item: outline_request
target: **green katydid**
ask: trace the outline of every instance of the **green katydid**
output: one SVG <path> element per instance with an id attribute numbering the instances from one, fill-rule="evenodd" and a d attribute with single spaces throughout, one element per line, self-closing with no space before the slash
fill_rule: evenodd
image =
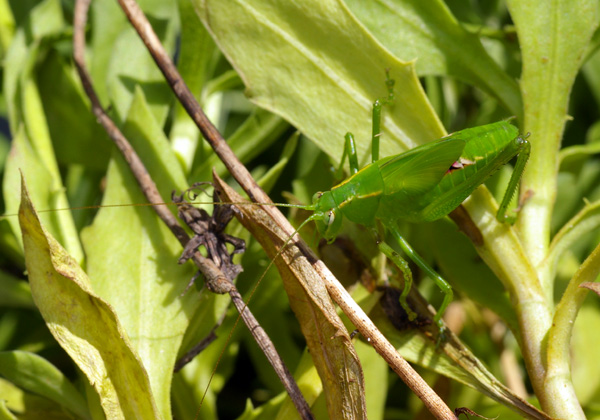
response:
<path id="1" fill-rule="evenodd" d="M 405 253 L 423 270 L 428 273 L 444 294 L 444 300 L 433 319 L 442 329 L 441 317 L 454 296 L 450 285 L 414 251 L 398 230 L 397 221 L 417 222 L 415 223 L 434 221 L 447 215 L 456 208 L 484 181 L 514 157 L 518 156 L 510 181 L 497 214 L 498 221 L 512 223 L 516 217 L 507 215 L 509 203 L 516 190 L 530 153 L 530 143 L 519 135 L 517 128 L 505 121 L 463 130 L 400 154 L 378 159 L 381 106 L 393 100 L 393 81 L 388 79 L 389 98 L 374 103 L 373 112 L 372 162 L 359 170 L 353 136 L 348 132 L 342 163 L 348 155 L 351 176 L 330 190 L 316 194 L 312 205 L 304 207 L 315 212 L 307 221 L 314 220 L 320 233 L 327 241 L 333 241 L 340 231 L 343 218 L 371 228 L 377 238 L 376 220 L 380 220 L 385 228 L 390 232 Z M 378 248 L 403 272 L 405 284 L 399 301 L 412 321 L 417 316 L 405 301 L 412 284 L 412 275 L 407 262 L 384 241 L 378 240 Z"/>

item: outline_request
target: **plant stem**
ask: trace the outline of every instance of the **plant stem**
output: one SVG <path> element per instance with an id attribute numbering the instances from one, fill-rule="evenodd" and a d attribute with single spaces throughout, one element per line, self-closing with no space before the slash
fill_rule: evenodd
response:
<path id="1" fill-rule="evenodd" d="M 523 58 L 523 68 L 520 82 L 524 106 L 524 130 L 531 133 L 532 152 L 530 162 L 523 175 L 521 197 L 532 192 L 533 196 L 524 206 L 519 219 L 518 227 L 525 251 L 531 264 L 536 270 L 535 277 L 546 297 L 544 302 L 520 300 L 517 307 L 521 327 L 523 353 L 534 390 L 544 410 L 554 417 L 574 419 L 585 418 L 574 392 L 568 367 L 568 351 L 559 353 L 562 360 L 546 359 L 546 350 L 558 345 L 568 345 L 562 338 L 562 343 L 551 342 L 555 337 L 547 334 L 551 326 L 548 317 L 552 302 L 554 279 L 544 275 L 544 263 L 549 252 L 551 218 L 556 194 L 558 167 L 558 153 L 566 121 L 570 92 L 591 38 L 597 27 L 600 16 L 598 2 L 594 0 L 578 0 L 528 1 L 508 0 L 508 6 L 518 34 Z M 560 379 L 560 387 L 547 375 L 555 370 L 558 365 L 567 366 Z M 523 279 L 521 288 L 527 288 L 534 282 Z"/>

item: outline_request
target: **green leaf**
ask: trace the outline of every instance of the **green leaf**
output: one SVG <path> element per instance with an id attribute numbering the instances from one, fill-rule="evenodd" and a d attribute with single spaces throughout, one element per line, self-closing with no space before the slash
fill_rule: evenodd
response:
<path id="1" fill-rule="evenodd" d="M 7 406 L 7 404 L 5 400 L 0 400 L 0 419 L 3 420 L 18 420 L 10 411 Z"/>
<path id="2" fill-rule="evenodd" d="M 230 147 L 235 151 L 236 155 L 243 163 L 250 161 L 269 148 L 276 141 L 280 139 L 285 130 L 289 128 L 289 124 L 280 117 L 267 111 L 257 108 L 248 117 L 244 122 L 227 140 Z M 214 153 L 210 153 L 194 165 L 192 179 L 210 179 L 213 167 L 221 177 L 226 173 L 225 166 Z"/>
<path id="3" fill-rule="evenodd" d="M 191 2 L 184 0 L 177 0 L 177 4 L 181 23 L 181 29 L 179 49 L 178 70 L 190 90 L 204 109 L 206 104 L 204 95 L 206 84 L 210 79 L 221 56 L 220 52 L 206 30 L 201 24 L 198 17 L 194 11 Z M 197 127 L 181 103 L 177 102 L 175 106 L 172 129 L 169 134 L 175 152 L 183 163 L 185 171 L 189 174 L 197 147 L 208 150 L 206 143 L 197 144 L 201 137 Z"/>
<path id="4" fill-rule="evenodd" d="M 129 207 L 105 208 L 100 210 L 93 224 L 81 233 L 87 257 L 87 270 L 95 292 L 109 303 L 115 310 L 147 372 L 158 409 L 164 419 L 171 417 L 170 392 L 174 365 L 184 333 L 198 306 L 197 294 L 191 291 L 181 296 L 194 273 L 192 264 L 178 265 L 177 261 L 183 248 L 150 207 Z M 123 130 L 152 175 L 162 196 L 169 197 L 172 190 L 180 192 L 187 187 L 185 177 L 161 128 L 157 123 L 141 89 L 137 87 Z M 118 155 L 109 166 L 103 202 L 113 204 L 139 203 L 146 201 L 122 157 Z"/>
<path id="5" fill-rule="evenodd" d="M 82 396 L 61 372 L 53 365 L 45 359 L 35 354 L 22 351 L 7 351 L 5 352 L 0 352 L 0 374 L 5 378 L 22 388 L 30 392 L 41 395 L 60 404 L 75 414 L 80 418 L 85 419 L 91 419 L 85 401 Z"/>
<path id="6" fill-rule="evenodd" d="M 595 350 L 600 347 L 600 336 L 597 332 L 597 326 L 600 325 L 600 313 L 597 306 L 589 305 L 584 305 L 579 312 L 577 319 L 574 325 L 571 342 L 571 346 L 572 352 L 571 357 L 573 382 L 578 397 L 581 404 L 585 406 L 598 400 L 596 397 L 600 391 L 600 365 L 597 361 L 597 353 Z M 598 300 L 596 295 L 592 300 Z"/>
<path id="7" fill-rule="evenodd" d="M 432 250 L 436 260 L 439 264 L 445 279 L 449 280 L 453 287 L 473 300 L 494 311 L 509 325 L 513 332 L 518 333 L 518 324 L 515 312 L 503 286 L 481 259 L 477 255 L 472 244 L 465 235 L 459 232 L 454 224 L 445 218 L 434 223 L 425 224 L 419 227 L 417 232 L 422 233 L 422 238 L 429 238 L 426 242 L 427 249 Z"/>
<path id="8" fill-rule="evenodd" d="M 0 59 L 4 59 L 7 50 L 12 40 L 14 34 L 15 24 L 14 18 L 8 0 L 0 0 Z"/>
<path id="9" fill-rule="evenodd" d="M 559 259 L 566 250 L 575 243 L 586 233 L 595 230 L 600 224 L 600 201 L 593 203 L 586 203 L 583 209 L 567 222 L 559 232 L 553 238 L 543 269 L 541 270 L 542 278 L 549 279 L 554 279 Z"/>
<path id="10" fill-rule="evenodd" d="M 75 416 L 60 405 L 46 398 L 23 390 L 7 380 L 0 378 L 0 395 L 2 395 L 2 400 L 0 400 L 3 405 L 0 415 L 0 419 L 19 420 L 36 420 L 40 419 L 49 420 L 72 420 L 81 418 Z M 100 413 L 102 417 L 96 417 L 95 420 L 104 419 L 104 414 Z"/>
<path id="11" fill-rule="evenodd" d="M 594 54 L 590 57 L 588 59 L 582 68 L 582 72 L 589 86 L 595 100 L 597 104 L 600 103 L 600 50 L 596 50 Z"/>
<path id="12" fill-rule="evenodd" d="M 41 151 L 32 144 L 26 134 L 23 126 L 16 132 L 12 142 L 11 152 L 6 164 L 6 171 L 3 181 L 3 190 L 7 213 L 16 214 L 19 203 L 19 188 L 20 169 L 25 178 L 31 182 L 31 194 L 37 205 L 43 209 L 62 208 L 68 207 L 63 188 L 58 186 L 63 183 L 51 170 L 47 168 L 44 161 L 40 155 Z M 80 262 L 83 258 L 83 252 L 71 216 L 69 212 L 50 212 L 42 215 L 41 219 L 49 232 L 57 238 L 73 255 Z M 19 224 L 17 218 L 11 217 L 8 221 L 17 240 L 21 241 L 21 236 Z"/>
<path id="13" fill-rule="evenodd" d="M 22 188 L 22 205 L 18 214 L 23 233 L 27 268 L 34 300 L 52 334 L 87 377 L 98 393 L 107 418 L 114 419 L 159 419 L 150 388 L 148 378 L 121 325 L 111 306 L 92 292 L 89 280 L 79 266 L 52 237 L 45 232 L 36 216 L 23 181 Z"/>
<path id="14" fill-rule="evenodd" d="M 28 28 L 33 39 L 39 39 L 56 34 L 62 31 L 66 25 L 63 17 L 63 13 L 60 0 L 43 0 L 31 10 L 29 17 Z"/>
<path id="15" fill-rule="evenodd" d="M 0 295 L 0 307 L 18 307 L 33 308 L 35 307 L 32 299 L 30 287 L 28 283 L 12 276 L 4 272 L 0 272 L 0 289 L 2 292 Z"/>
<path id="16" fill-rule="evenodd" d="M 408 62 L 416 59 L 416 70 L 419 76 L 434 75 L 448 75 L 478 87 L 494 96 L 512 115 L 521 116 L 522 112 L 521 95 L 516 81 L 503 71 L 484 49 L 477 34 L 469 32 L 457 21 L 442 0 L 381 0 L 370 2 L 355 0 L 345 0 L 349 7 L 379 41 L 400 59 Z"/>
<path id="17" fill-rule="evenodd" d="M 257 181 L 257 182 L 265 192 L 269 193 L 272 189 L 289 162 L 296 149 L 300 133 L 298 132 L 294 132 L 287 141 L 278 162 L 270 168 L 266 174 Z"/>
<path id="18" fill-rule="evenodd" d="M 127 25 L 116 38 L 114 43 L 111 47 L 111 56 L 106 76 L 107 80 L 106 87 L 118 121 L 124 121 L 134 98 L 136 86 L 140 86 L 149 100 L 151 111 L 158 123 L 162 126 L 167 118 L 172 97 L 172 93 L 163 76 L 136 32 L 131 26 Z M 153 28 L 167 50 L 172 50 L 175 39 L 175 21 L 170 17 L 169 8 L 175 13 L 174 3 L 164 1 L 163 15 L 154 15 L 152 22 Z"/>
<path id="19" fill-rule="evenodd" d="M 3 89 L 6 97 L 9 121 L 14 139 L 6 165 L 6 171 L 3 181 L 4 196 L 7 213 L 16 213 L 19 200 L 20 176 L 17 170 L 22 169 L 29 180 L 35 183 L 33 190 L 34 197 L 46 208 L 65 208 L 69 207 L 57 162 L 55 157 L 46 119 L 44 112 L 35 74 L 37 62 L 50 49 L 45 41 L 65 29 L 59 0 L 46 0 L 35 7 L 27 20 L 27 24 L 40 27 L 29 32 L 22 28 L 17 31 L 6 57 Z M 48 225 L 49 229 L 78 261 L 83 260 L 83 253 L 77 237 L 74 223 L 69 213 L 62 212 L 44 220 L 53 220 Z M 16 220 L 9 222 L 16 236 L 20 237 Z"/>
<path id="20" fill-rule="evenodd" d="M 598 245 L 583 263 L 569 282 L 568 286 L 555 309 L 552 325 L 548 332 L 547 346 L 545 356 L 548 363 L 545 383 L 543 392 L 553 395 L 557 395 L 565 389 L 569 389 L 572 385 L 571 378 L 571 342 L 576 318 L 585 298 L 590 291 L 579 286 L 585 283 L 596 281 L 600 273 L 600 245 Z M 566 412 L 570 406 L 578 407 L 580 403 L 575 396 L 567 394 L 565 399 L 560 405 L 552 407 L 553 412 Z M 589 351 L 579 347 L 582 358 L 590 360 Z M 598 320 L 598 313 L 596 309 L 594 318 Z M 590 325 L 583 326 L 590 332 Z M 578 353 L 572 356 L 577 357 Z M 593 387 L 594 383 L 589 384 Z"/>
<path id="21" fill-rule="evenodd" d="M 110 102 L 115 109 L 118 121 L 123 121 L 133 98 L 134 88 L 137 84 L 141 85 L 147 97 L 151 98 L 153 112 L 158 121 L 164 122 L 172 96 L 171 92 L 147 50 L 131 26 L 122 10 L 117 3 L 109 0 L 99 0 L 91 3 L 91 49 L 93 53 L 89 62 L 91 76 L 102 103 Z M 174 50 L 177 21 L 174 17 L 178 11 L 174 3 L 160 0 L 142 0 L 137 3 L 147 15 L 160 40 L 168 51 Z"/>
<path id="22" fill-rule="evenodd" d="M 75 76 L 63 57 L 52 50 L 39 67 L 37 79 L 39 84 L 40 96 L 56 156 L 60 164 L 78 164 L 83 165 L 88 169 L 105 171 L 112 147 L 110 140 L 104 131 L 98 125 L 96 119 L 89 106 L 89 100 L 82 91 L 79 80 Z"/>
<path id="23" fill-rule="evenodd" d="M 258 0 L 239 1 L 225 0 L 195 0 L 194 4 L 203 22 L 245 83 L 249 97 L 254 103 L 283 117 L 318 144 L 320 148 L 336 159 L 342 155 L 344 133 L 351 130 L 357 138 L 360 158 L 365 162 L 371 136 L 369 122 L 374 99 L 386 96 L 385 69 L 390 69 L 391 78 L 396 81 L 396 99 L 394 107 L 384 111 L 385 117 L 381 148 L 382 156 L 391 155 L 445 135 L 444 130 L 428 102 L 411 63 L 401 62 L 384 49 L 349 12 L 340 0 L 266 3 Z"/>

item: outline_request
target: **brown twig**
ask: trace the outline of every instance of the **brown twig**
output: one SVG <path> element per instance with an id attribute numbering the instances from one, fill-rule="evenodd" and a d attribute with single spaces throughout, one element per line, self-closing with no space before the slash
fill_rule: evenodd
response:
<path id="1" fill-rule="evenodd" d="M 206 139 L 232 175 L 253 201 L 263 203 L 271 203 L 270 199 L 255 182 L 248 171 L 233 153 L 218 131 L 207 118 L 161 44 L 144 14 L 134 0 L 118 0 L 121 6 L 181 103 L 194 121 Z M 327 268 L 302 241 L 298 240 L 296 244 L 321 276 L 330 295 L 364 336 L 371 340 L 374 347 L 400 377 L 423 402 L 431 413 L 438 419 L 455 420 L 456 416 L 434 391 L 400 355 L 393 346 L 383 335 L 364 312 L 352 299 L 348 293 Z M 294 229 L 279 210 L 266 205 L 265 210 L 279 226 L 292 236 Z"/>
<path id="2" fill-rule="evenodd" d="M 84 55 L 85 49 L 85 28 L 89 6 L 91 0 L 78 0 L 75 5 L 74 20 L 74 61 L 85 91 L 91 101 L 93 113 L 122 153 L 148 201 L 157 205 L 153 207 L 159 216 L 185 248 L 190 239 L 175 217 L 165 206 L 161 205 L 164 201 L 150 175 L 135 151 L 124 136 L 106 113 L 99 101 L 86 68 Z M 211 260 L 202 256 L 199 252 L 195 252 L 191 258 L 205 277 L 208 283 L 221 285 L 223 293 L 227 292 L 236 306 L 248 328 L 260 344 L 267 357 L 280 377 L 283 384 L 303 419 L 313 419 L 312 414 L 298 387 L 289 371 L 276 351 L 271 341 L 252 314 L 246 307 L 241 296 L 231 281 L 218 268 Z M 147 29 L 155 36 L 148 23 Z M 214 132 L 218 134 L 215 128 L 211 125 Z M 193 97 L 186 88 L 191 98 Z M 199 108 L 200 113 L 206 118 Z"/>
<path id="3" fill-rule="evenodd" d="M 189 363 L 211 343 L 217 339 L 217 336 L 215 332 L 217 326 L 214 327 L 209 334 L 191 349 L 185 355 L 178 359 L 176 363 L 173 371 L 178 372 Z"/>

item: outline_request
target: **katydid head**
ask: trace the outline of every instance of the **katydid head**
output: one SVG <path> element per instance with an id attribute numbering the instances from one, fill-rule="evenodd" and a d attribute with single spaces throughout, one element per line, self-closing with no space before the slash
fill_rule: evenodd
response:
<path id="1" fill-rule="evenodd" d="M 318 231 L 328 242 L 332 242 L 336 237 L 342 225 L 342 215 L 337 204 L 335 203 L 331 191 L 316 193 L 313 197 L 313 203 L 314 213 L 311 218 L 315 221 Z"/>

